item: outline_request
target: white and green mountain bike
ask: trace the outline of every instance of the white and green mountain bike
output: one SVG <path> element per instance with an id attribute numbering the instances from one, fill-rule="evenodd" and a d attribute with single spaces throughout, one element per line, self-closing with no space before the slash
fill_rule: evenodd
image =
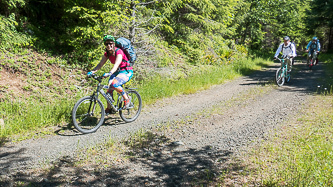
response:
<path id="1" fill-rule="evenodd" d="M 280 58 L 276 58 L 280 61 L 281 65 L 281 67 L 276 71 L 275 80 L 277 85 L 279 86 L 283 86 L 285 82 L 289 82 L 291 78 L 290 72 L 288 72 L 288 66 L 286 60 L 290 59 L 288 58 L 290 57 L 286 57 L 281 59 Z"/>

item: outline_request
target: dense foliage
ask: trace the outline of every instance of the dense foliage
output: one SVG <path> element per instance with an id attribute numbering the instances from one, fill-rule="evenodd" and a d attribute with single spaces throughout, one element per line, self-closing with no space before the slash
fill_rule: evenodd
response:
<path id="1" fill-rule="evenodd" d="M 134 42 L 141 56 L 147 54 L 158 47 L 155 42 L 164 40 L 168 43 L 162 44 L 166 48 L 171 48 L 182 53 L 184 57 L 194 64 L 201 63 L 216 63 L 227 62 L 232 56 L 236 57 L 247 48 L 253 53 L 271 52 L 281 41 L 281 36 L 288 35 L 299 44 L 304 45 L 313 35 L 317 35 L 324 44 L 324 49 L 332 49 L 333 2 L 324 0 L 299 0 L 291 1 L 269 0 L 231 0 L 227 1 L 213 0 L 169 0 L 165 1 L 151 0 L 113 0 L 109 1 L 101 0 L 82 1 L 76 0 L 5 0 L 0 2 L 0 13 L 1 49 L 11 50 L 15 45 L 28 46 L 41 51 L 45 51 L 60 55 L 67 59 L 69 64 L 75 64 L 87 67 L 86 62 L 91 62 L 98 59 L 103 49 L 101 45 L 101 37 L 106 33 L 128 37 Z M 243 44 L 244 48 L 235 44 Z"/>

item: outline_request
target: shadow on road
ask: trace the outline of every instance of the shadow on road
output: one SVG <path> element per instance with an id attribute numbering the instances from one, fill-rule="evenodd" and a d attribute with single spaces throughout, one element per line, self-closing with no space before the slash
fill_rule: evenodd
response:
<path id="1" fill-rule="evenodd" d="M 324 72 L 323 67 L 324 65 L 320 63 L 312 68 L 312 70 L 310 70 L 306 63 L 305 59 L 299 59 L 295 61 L 292 72 L 290 82 L 284 84 L 283 86 L 279 87 L 279 91 L 285 91 L 302 92 L 307 94 L 316 92 L 321 81 L 320 81 L 322 77 Z M 240 85 L 258 85 L 275 84 L 275 73 L 281 63 L 276 63 L 273 65 L 267 66 L 262 70 L 254 72 L 251 75 L 245 76 L 247 82 Z"/>
<path id="2" fill-rule="evenodd" d="M 11 186 L 17 184 L 21 184 L 25 186 L 96 186 L 132 186 L 133 184 L 141 186 L 188 186 L 207 185 L 219 180 L 219 176 L 227 171 L 231 172 L 245 169 L 237 164 L 226 164 L 231 158 L 234 152 L 227 150 L 218 150 L 210 146 L 206 146 L 199 149 L 183 149 L 185 145 L 180 142 L 170 142 L 171 140 L 164 135 L 158 135 L 149 131 L 139 136 L 134 136 L 134 139 L 128 139 L 121 143 L 130 148 L 122 154 L 121 161 L 116 161 L 112 163 L 100 160 L 101 165 L 89 165 L 80 166 L 81 158 L 74 159 L 70 157 L 64 157 L 60 158 L 48 167 L 41 170 L 20 171 L 0 178 L 0 186 Z M 13 164 L 21 161 L 14 159 L 5 164 Z M 10 153 L 19 155 L 24 149 L 16 152 Z M 104 168 L 102 165 L 112 165 Z M 130 160 L 131 165 L 125 163 Z M 2 153 L 1 157 L 7 156 Z"/>
<path id="3" fill-rule="evenodd" d="M 8 169 L 11 166 L 16 164 L 16 165 L 30 159 L 27 157 L 22 157 L 21 155 L 24 151 L 25 153 L 25 149 L 21 148 L 23 149 L 15 150 L 14 150 L 10 152 L 1 152 L 0 155 L 0 160 L 4 160 L 0 163 L 0 176 L 1 176 L 7 173 Z M 13 148 L 13 146 L 8 147 L 11 148 Z M 2 187 L 1 183 L 0 181 L 0 187 L 1 185 Z M 5 158 L 7 159 L 2 159 Z M 0 180 L 1 181 L 1 177 Z"/>
<path id="4" fill-rule="evenodd" d="M 161 154 L 154 154 L 153 156 L 131 157 L 131 162 L 145 168 L 143 169 L 152 172 L 153 175 L 150 175 L 145 172 L 140 174 L 140 168 L 135 168 L 125 165 L 115 164 L 109 168 L 96 169 L 96 166 L 85 166 L 83 167 L 77 166 L 77 162 L 67 157 L 63 157 L 57 160 L 50 168 L 43 171 L 25 172 L 19 172 L 6 178 L 1 178 L 0 186 L 10 186 L 14 184 L 19 184 L 31 186 L 109 186 L 130 186 L 134 184 L 141 186 L 188 186 L 207 185 L 217 180 L 220 175 L 226 171 L 231 172 L 245 169 L 239 165 L 228 165 L 228 167 L 222 167 L 230 158 L 233 153 L 229 151 L 217 151 L 207 146 L 200 149 L 192 149 L 184 151 L 171 150 Z M 168 145 L 168 149 L 172 149 Z"/>

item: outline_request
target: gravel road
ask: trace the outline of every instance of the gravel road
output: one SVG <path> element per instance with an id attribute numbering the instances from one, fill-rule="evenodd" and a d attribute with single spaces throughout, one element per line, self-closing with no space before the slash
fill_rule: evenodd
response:
<path id="1" fill-rule="evenodd" d="M 318 79 L 323 73 L 322 65 L 315 66 L 311 72 L 302 62 L 296 61 L 291 82 L 282 87 L 266 86 L 273 84 L 275 72 L 279 64 L 275 64 L 255 72 L 249 76 L 245 76 L 221 85 L 214 86 L 210 89 L 189 95 L 182 95 L 161 100 L 149 108 L 145 108 L 137 121 L 125 124 L 118 118 L 114 119 L 110 118 L 96 133 L 83 135 L 73 130 L 58 130 L 56 136 L 48 136 L 37 139 L 31 139 L 16 143 L 8 142 L 0 148 L 0 173 L 2 180 L 0 185 L 14 185 L 13 181 L 22 180 L 22 176 L 18 176 L 16 172 L 38 167 L 46 162 L 55 162 L 61 158 L 71 158 L 82 148 L 101 143 L 110 138 L 117 140 L 123 139 L 140 129 L 152 129 L 157 125 L 175 123 L 186 120 L 191 116 L 196 119 L 166 135 L 168 139 L 173 141 L 174 146 L 170 145 L 160 148 L 158 154 L 152 154 L 148 157 L 137 158 L 116 167 L 108 168 L 101 172 L 82 171 L 85 175 L 74 174 L 68 181 L 57 180 L 59 176 L 52 175 L 46 176 L 42 181 L 27 175 L 24 181 L 28 181 L 37 186 L 128 186 L 134 184 L 138 186 L 183 186 L 197 184 L 201 184 L 199 176 L 208 171 L 212 178 L 220 173 L 219 166 L 232 155 L 257 140 L 266 138 L 274 128 L 278 128 L 285 120 L 296 115 L 301 108 L 317 89 Z M 221 112 L 210 113 L 213 109 L 217 109 Z M 265 90 L 259 93 L 254 90 Z"/>

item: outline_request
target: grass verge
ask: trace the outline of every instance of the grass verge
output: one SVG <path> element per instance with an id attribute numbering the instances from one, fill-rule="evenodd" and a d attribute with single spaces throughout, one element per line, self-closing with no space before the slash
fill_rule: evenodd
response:
<path id="1" fill-rule="evenodd" d="M 259 177 L 262 185 L 267 186 L 328 186 L 333 185 L 333 127 L 333 96 L 317 96 L 309 105 L 304 114 L 291 124 L 294 124 L 284 129 L 270 141 L 263 144 L 259 149 L 255 150 L 253 155 L 251 158 L 258 170 Z"/>

